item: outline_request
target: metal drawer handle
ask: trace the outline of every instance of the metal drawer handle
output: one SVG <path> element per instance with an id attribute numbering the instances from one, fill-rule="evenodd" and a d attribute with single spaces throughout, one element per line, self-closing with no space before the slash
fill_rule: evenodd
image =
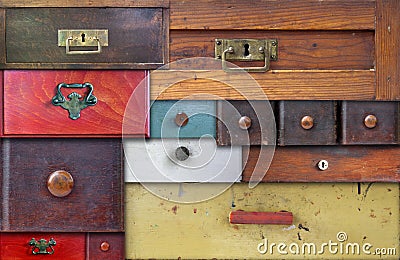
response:
<path id="1" fill-rule="evenodd" d="M 222 67 L 224 71 L 229 72 L 239 72 L 243 71 L 250 72 L 265 72 L 269 70 L 270 64 L 270 60 L 276 61 L 278 57 L 277 58 L 278 41 L 275 39 L 215 39 L 215 59 L 222 59 Z M 261 67 L 228 67 L 227 63 L 228 59 L 230 61 L 263 61 L 264 65 Z"/>
<path id="2" fill-rule="evenodd" d="M 52 238 L 51 237 L 48 243 L 44 238 L 43 240 L 43 238 L 38 241 L 35 240 L 35 238 L 32 238 L 29 243 L 30 246 L 32 246 L 32 253 L 33 255 L 42 254 L 53 254 L 54 252 L 54 248 L 52 247 L 56 245 L 56 241 Z M 50 250 L 50 251 L 48 250 L 49 248 Z"/>
<path id="3" fill-rule="evenodd" d="M 97 102 L 97 98 L 93 94 L 93 85 L 89 83 L 79 84 L 70 84 L 62 83 L 57 86 L 57 93 L 52 99 L 52 104 L 56 106 L 60 106 L 65 109 L 69 111 L 69 117 L 74 120 L 80 118 L 80 111 L 85 108 L 89 106 L 94 106 Z M 89 91 L 85 98 L 81 99 L 83 97 L 75 91 L 68 95 L 69 100 L 67 101 L 61 92 L 61 87 L 70 88 L 89 88 Z"/>
<path id="4" fill-rule="evenodd" d="M 73 39 L 73 37 L 68 37 L 66 41 L 66 54 L 70 55 L 73 54 L 96 54 L 101 53 L 101 47 L 100 40 L 97 38 L 93 39 L 96 41 L 97 41 L 97 50 L 91 51 L 71 51 L 70 48 L 70 44 L 69 44 Z"/>

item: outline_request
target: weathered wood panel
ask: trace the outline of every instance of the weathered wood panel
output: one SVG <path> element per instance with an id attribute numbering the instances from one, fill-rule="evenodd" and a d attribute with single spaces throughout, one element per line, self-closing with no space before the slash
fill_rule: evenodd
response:
<path id="1" fill-rule="evenodd" d="M 3 139 L 3 174 L 9 182 L 3 184 L 3 189 L 6 189 L 7 201 L 2 204 L 4 208 L 2 231 L 34 232 L 39 230 L 43 232 L 87 232 L 92 231 L 121 232 L 124 227 L 122 161 L 122 150 L 120 140 L 115 139 Z M 74 179 L 74 185 L 70 194 L 65 197 L 54 197 L 47 188 L 47 181 L 49 174 L 58 170 L 68 171 Z"/>
<path id="2" fill-rule="evenodd" d="M 343 30 L 374 29 L 375 25 L 375 0 L 358 0 L 354 1 L 336 0 L 327 1 L 311 0 L 291 0 L 277 1 L 271 0 L 255 1 L 251 2 L 240 0 L 228 1 L 194 0 L 185 1 L 177 0 L 171 0 L 170 4 L 171 12 L 171 29 L 192 29 L 207 30 L 230 29 L 302 30 L 319 29 Z"/>
<path id="3" fill-rule="evenodd" d="M 262 181 L 265 182 L 400 182 L 400 168 L 395 158 L 400 158 L 400 146 L 299 146 L 277 147 L 271 164 L 267 172 L 262 168 L 255 170 L 255 165 L 259 157 L 260 147 L 252 146 L 247 159 L 244 155 L 244 162 L 243 181 L 249 181 L 252 174 L 259 176 L 265 175 Z M 320 160 L 327 160 L 329 165 L 327 170 L 322 171 L 316 166 Z M 247 154 L 246 148 L 244 148 L 242 153 Z M 261 157 L 261 164 L 263 160 Z"/>
<path id="4" fill-rule="evenodd" d="M 168 48 L 164 28 L 168 23 L 163 20 L 163 8 L 12 8 L 6 10 L 6 63 L 2 67 L 11 68 L 58 68 L 62 69 L 87 68 L 121 68 L 150 69 L 163 65 L 166 61 L 165 52 Z M 58 29 L 108 29 L 108 46 L 102 47 L 100 53 L 88 55 L 82 54 L 70 55 L 66 54 L 66 47 L 58 47 Z M 92 50 L 98 47 L 91 48 L 87 47 L 83 50 Z"/>
<path id="5" fill-rule="evenodd" d="M 222 71 L 163 71 L 159 70 L 151 73 L 151 99 L 172 100 L 181 99 L 192 95 L 190 99 L 217 99 L 208 95 L 211 94 L 224 99 L 235 100 L 252 99 L 250 100 L 265 99 L 265 95 L 271 100 L 370 100 L 375 98 L 375 71 L 309 71 L 305 70 L 301 71 L 296 70 L 272 71 L 265 73 L 254 73 L 250 75 L 258 82 L 253 80 L 244 78 L 240 73 L 226 73 Z M 256 87 L 257 82 L 261 87 L 261 89 Z"/>
<path id="6" fill-rule="evenodd" d="M 184 30 L 172 30 L 170 34 L 170 60 L 174 61 L 185 58 L 202 57 L 215 57 L 214 49 L 215 39 L 219 38 L 226 39 L 278 39 L 278 60 L 270 63 L 270 69 L 274 70 L 283 69 L 370 69 L 374 68 L 374 33 L 370 31 L 261 31 L 245 30 L 241 32 L 221 30 L 214 31 Z M 240 66 L 246 66 L 243 62 Z M 172 69 L 174 64 L 170 64 Z"/>
<path id="7" fill-rule="evenodd" d="M 1 0 L 0 7 L 169 7 L 169 0 L 95 0 L 97 1 L 89 0 Z"/>
<path id="8" fill-rule="evenodd" d="M 400 47 L 399 49 L 400 41 L 400 1 L 396 0 L 376 0 L 376 36 L 375 40 L 376 44 L 376 78 L 377 82 L 376 97 L 380 100 L 400 100 Z"/>

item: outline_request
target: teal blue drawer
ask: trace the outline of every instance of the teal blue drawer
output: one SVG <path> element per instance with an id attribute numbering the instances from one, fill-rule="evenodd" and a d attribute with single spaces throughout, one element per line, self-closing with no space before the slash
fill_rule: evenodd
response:
<path id="1" fill-rule="evenodd" d="M 215 116 L 216 112 L 216 101 L 183 100 L 185 101 L 156 101 L 152 102 L 150 120 L 151 124 L 150 129 L 150 134 L 151 138 L 177 138 L 175 137 L 184 138 L 198 138 L 207 135 L 215 137 L 216 133 L 216 120 Z M 184 120 L 186 114 L 187 118 L 187 121 Z M 180 126 L 183 121 L 184 123 Z"/>

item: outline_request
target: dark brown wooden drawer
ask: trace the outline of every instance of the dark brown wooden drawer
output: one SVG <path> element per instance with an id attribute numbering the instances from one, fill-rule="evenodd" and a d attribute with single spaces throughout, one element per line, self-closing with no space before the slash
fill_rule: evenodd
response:
<path id="1" fill-rule="evenodd" d="M 117 68 L 152 69 L 165 64 L 167 60 L 166 55 L 168 48 L 167 36 L 169 23 L 166 19 L 168 9 L 162 8 L 113 8 L 106 7 L 102 8 L 18 8 L 0 9 L 0 18 L 6 22 L 0 24 L 0 37 L 5 37 L 5 45 L 1 46 L 0 57 L 2 67 L 11 68 L 68 68 L 72 69 L 83 68 Z M 59 37 L 59 30 L 77 30 L 77 32 L 67 32 L 65 37 Z M 100 30 L 93 33 L 87 30 Z M 107 37 L 102 33 L 107 30 Z M 68 48 L 64 45 L 70 44 Z M 91 46 L 81 46 L 86 44 Z"/>
<path id="2" fill-rule="evenodd" d="M 279 118 L 278 141 L 279 145 L 331 145 L 336 144 L 337 140 L 336 127 L 336 102 L 332 101 L 281 101 L 279 104 Z"/>
<path id="3" fill-rule="evenodd" d="M 343 144 L 395 144 L 399 143 L 399 112 L 400 102 L 366 102 L 344 101 L 342 104 L 341 114 L 342 118 L 342 129 L 341 133 L 342 137 L 341 139 Z"/>
<path id="4" fill-rule="evenodd" d="M 274 115 L 275 107 L 275 102 L 261 101 L 219 101 L 217 107 L 217 141 L 218 145 L 268 145 L 275 144 L 276 140 L 275 119 Z"/>
<path id="5" fill-rule="evenodd" d="M 37 232 L 33 233 L 0 233 L 0 259 L 4 260 L 49 259 L 80 260 L 107 260 L 111 259 L 120 260 L 124 259 L 124 233 L 42 233 Z M 40 254 L 36 243 L 43 239 L 44 247 Z M 51 239 L 51 247 L 48 245 Z M 32 250 L 36 253 L 35 255 Z"/>
<path id="6" fill-rule="evenodd" d="M 3 171 L 2 192 L 3 197 L 1 225 L 3 231 L 19 231 L 23 232 L 38 231 L 66 231 L 71 232 L 108 231 L 123 231 L 123 201 L 121 140 L 116 139 L 2 139 L 2 167 Z"/>

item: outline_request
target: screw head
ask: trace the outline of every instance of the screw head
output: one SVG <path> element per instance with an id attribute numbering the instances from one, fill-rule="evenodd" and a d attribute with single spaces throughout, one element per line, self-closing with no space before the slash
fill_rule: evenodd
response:
<path id="1" fill-rule="evenodd" d="M 217 45 L 221 45 L 223 43 L 219 40 L 217 40 L 216 43 Z"/>

